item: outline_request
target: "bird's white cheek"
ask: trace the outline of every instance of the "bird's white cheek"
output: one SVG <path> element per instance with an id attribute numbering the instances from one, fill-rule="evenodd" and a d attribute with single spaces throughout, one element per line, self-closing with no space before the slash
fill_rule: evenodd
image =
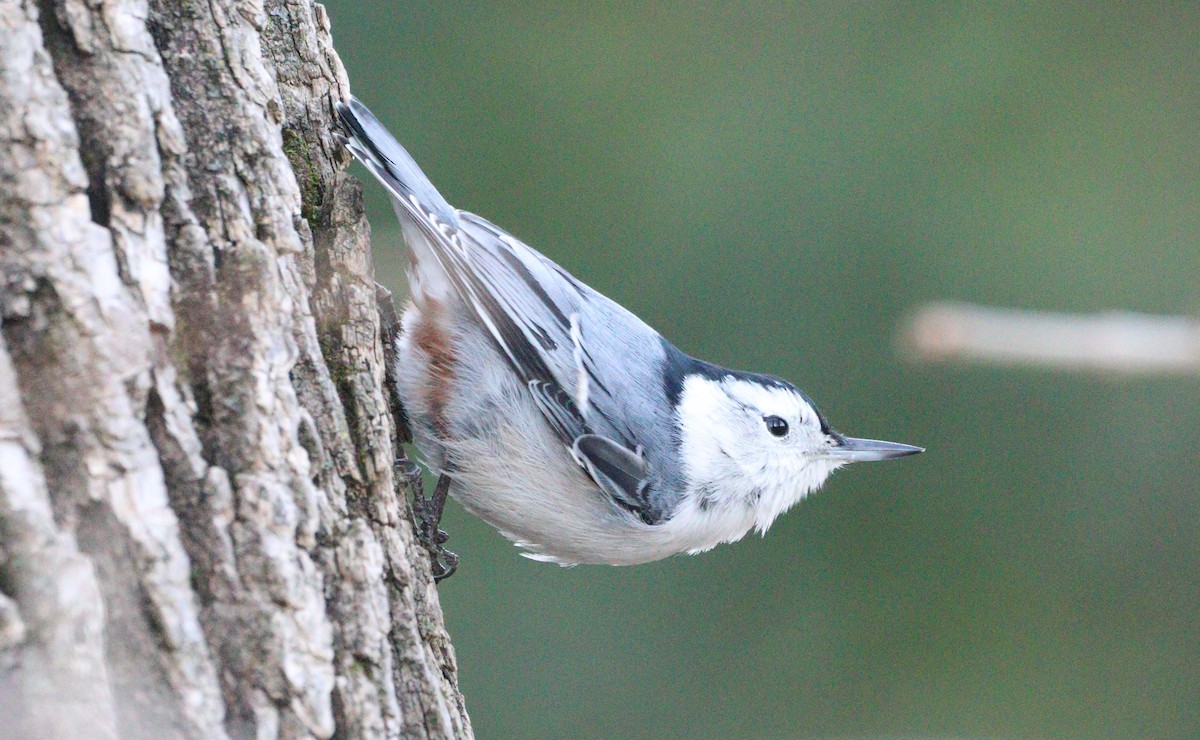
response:
<path id="1" fill-rule="evenodd" d="M 739 434 L 738 430 L 730 429 L 729 398 L 709 380 L 693 377 L 686 381 L 676 410 L 681 443 L 680 450 L 684 471 L 692 481 L 705 480 L 725 475 L 735 452 L 733 446 Z"/>
<path id="2" fill-rule="evenodd" d="M 821 455 L 819 451 L 815 451 L 796 456 L 796 465 L 793 471 L 793 475 L 796 480 L 802 482 L 807 488 L 806 493 L 820 487 L 835 470 L 844 466 L 845 461 L 837 461 Z"/>

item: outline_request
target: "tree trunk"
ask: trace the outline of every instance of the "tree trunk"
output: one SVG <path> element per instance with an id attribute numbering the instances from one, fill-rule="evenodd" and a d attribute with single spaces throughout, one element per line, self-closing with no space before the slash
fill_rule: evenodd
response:
<path id="1" fill-rule="evenodd" d="M 414 543 L 408 505 L 392 470 L 395 442 L 360 187 L 342 171 L 347 159 L 332 139 L 332 102 L 348 94 L 344 71 L 332 47 L 324 9 L 302 0 L 0 0 L 0 573 L 0 737 L 299 737 L 468 736 L 471 732 L 426 555 Z"/>

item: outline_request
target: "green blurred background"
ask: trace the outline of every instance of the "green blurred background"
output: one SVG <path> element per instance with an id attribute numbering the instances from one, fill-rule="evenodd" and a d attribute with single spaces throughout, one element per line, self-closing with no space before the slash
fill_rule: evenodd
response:
<path id="1" fill-rule="evenodd" d="M 493 220 L 638 314 L 690 353 L 724 364 L 783 375 L 808 391 L 839 430 L 928 446 L 920 458 L 852 467 L 780 520 L 770 533 L 699 555 L 630 568 L 552 566 L 528 561 L 491 529 L 452 503 L 445 522 L 464 565 L 440 590 L 472 719 L 481 737 L 700 737 L 825 735 L 1200 736 L 1200 377 L 1128 378 L 1009 368 L 913 365 L 902 360 L 894 343 L 900 317 L 926 300 L 948 298 L 1013 307 L 1087 312 L 1107 309 L 1196 314 L 1200 303 L 1200 5 L 1175 4 L 652 3 L 394 3 L 329 1 L 335 41 L 356 92 L 395 131 L 451 202 Z M 380 281 L 404 291 L 399 234 L 378 186 L 367 188 Z"/>

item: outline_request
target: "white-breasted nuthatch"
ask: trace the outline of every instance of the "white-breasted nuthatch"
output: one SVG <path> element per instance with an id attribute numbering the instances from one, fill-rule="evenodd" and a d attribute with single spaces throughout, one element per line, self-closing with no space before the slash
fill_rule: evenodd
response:
<path id="1" fill-rule="evenodd" d="M 697 553 L 741 538 L 753 528 L 763 533 L 780 514 L 821 485 L 834 470 L 850 462 L 891 459 L 923 451 L 917 446 L 847 437 L 834 431 L 805 394 L 780 378 L 726 369 L 688 356 L 623 307 L 588 287 L 552 261 L 481 217 L 451 207 L 400 145 L 365 106 L 353 99 L 337 106 L 348 150 L 387 188 L 411 253 L 409 267 L 410 302 L 404 311 L 397 351 L 396 383 L 417 445 L 428 465 L 442 476 L 439 487 L 517 544 L 530 558 L 560 563 L 637 564 L 682 552 Z"/>

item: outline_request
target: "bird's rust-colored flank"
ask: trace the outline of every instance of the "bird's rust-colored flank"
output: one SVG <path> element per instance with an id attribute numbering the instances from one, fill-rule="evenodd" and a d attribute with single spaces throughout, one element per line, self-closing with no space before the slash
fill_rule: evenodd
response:
<path id="1" fill-rule="evenodd" d="M 423 309 L 421 317 L 415 327 L 413 338 L 414 343 L 428 358 L 424 390 L 427 395 L 425 400 L 438 435 L 443 438 L 448 431 L 448 425 L 445 415 L 445 406 L 450 396 L 452 379 L 456 360 L 450 337 L 441 329 L 440 313 L 445 309 L 434 300 L 426 300 Z"/>

